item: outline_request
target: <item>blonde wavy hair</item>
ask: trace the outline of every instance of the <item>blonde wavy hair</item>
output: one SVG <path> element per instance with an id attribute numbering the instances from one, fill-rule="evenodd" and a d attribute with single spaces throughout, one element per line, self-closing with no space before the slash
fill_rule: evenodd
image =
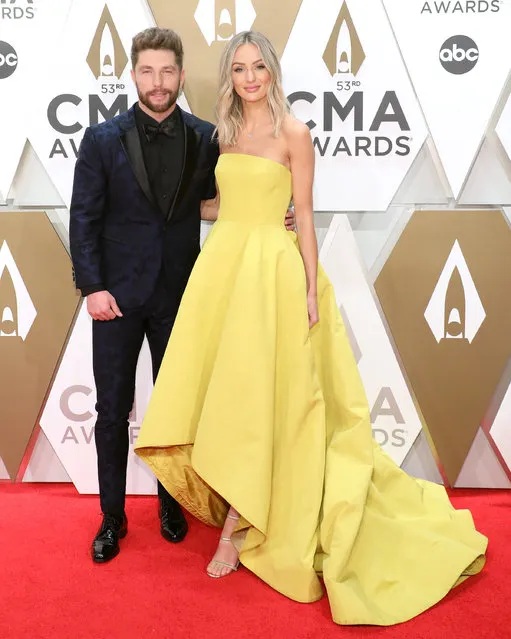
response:
<path id="1" fill-rule="evenodd" d="M 270 74 L 271 78 L 267 96 L 268 104 L 274 127 L 274 136 L 278 137 L 285 115 L 291 111 L 282 87 L 282 73 L 280 63 L 276 52 L 269 39 L 260 32 L 252 31 L 246 31 L 238 34 L 232 38 L 224 50 L 220 65 L 220 80 L 219 95 L 216 107 L 217 125 L 215 133 L 221 146 L 234 146 L 243 127 L 243 113 L 242 100 L 235 90 L 232 79 L 232 64 L 237 49 L 244 44 L 252 44 L 258 47 L 263 61 Z"/>

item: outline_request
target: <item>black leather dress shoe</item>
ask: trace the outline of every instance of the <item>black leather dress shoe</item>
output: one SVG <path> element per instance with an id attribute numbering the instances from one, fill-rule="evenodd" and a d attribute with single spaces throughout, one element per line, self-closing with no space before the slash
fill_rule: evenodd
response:
<path id="1" fill-rule="evenodd" d="M 91 550 L 92 559 L 96 563 L 105 563 L 116 557 L 120 550 L 119 545 L 119 540 L 127 535 L 127 519 L 125 515 L 122 521 L 110 515 L 104 515 L 102 524 L 93 542 Z"/>
<path id="2" fill-rule="evenodd" d="M 179 504 L 174 500 L 164 499 L 160 499 L 159 508 L 159 514 L 161 525 L 161 535 L 168 541 L 175 543 L 182 541 L 186 536 L 188 529 L 187 523 Z"/>

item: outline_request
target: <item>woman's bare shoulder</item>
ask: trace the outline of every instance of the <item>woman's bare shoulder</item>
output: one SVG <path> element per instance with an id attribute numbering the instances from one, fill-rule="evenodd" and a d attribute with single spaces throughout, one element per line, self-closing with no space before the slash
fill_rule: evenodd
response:
<path id="1" fill-rule="evenodd" d="M 286 114 L 282 127 L 282 131 L 288 140 L 297 142 L 311 139 L 310 131 L 308 126 L 290 114 Z"/>
<path id="2" fill-rule="evenodd" d="M 308 157 L 313 155 L 313 147 L 311 134 L 308 126 L 290 115 L 287 115 L 283 123 L 283 132 L 286 140 L 289 158 L 291 162 L 294 158 L 303 157 Z"/>

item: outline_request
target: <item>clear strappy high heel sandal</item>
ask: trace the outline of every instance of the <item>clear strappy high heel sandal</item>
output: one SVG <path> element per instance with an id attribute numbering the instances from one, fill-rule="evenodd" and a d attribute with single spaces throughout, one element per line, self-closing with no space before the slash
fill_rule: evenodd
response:
<path id="1" fill-rule="evenodd" d="M 208 566 L 207 573 L 208 576 L 214 578 L 219 578 L 224 577 L 230 574 L 235 571 L 237 571 L 240 563 L 238 559 L 235 565 L 213 559 Z M 216 565 L 229 568 L 231 570 L 223 575 L 214 574 L 210 572 L 209 568 Z M 220 536 L 220 543 L 232 543 L 231 537 Z M 235 516 L 227 514 L 226 518 L 238 521 L 240 516 Z"/>

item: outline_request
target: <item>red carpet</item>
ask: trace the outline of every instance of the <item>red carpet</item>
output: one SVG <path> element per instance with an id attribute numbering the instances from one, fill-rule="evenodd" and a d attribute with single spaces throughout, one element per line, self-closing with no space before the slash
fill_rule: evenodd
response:
<path id="1" fill-rule="evenodd" d="M 92 564 L 87 551 L 100 521 L 98 497 L 80 496 L 71 485 L 15 485 L 0 483 L 0 639 L 167 639 L 224 637 L 230 639 L 285 638 L 382 637 L 396 639 L 500 639 L 511 638 L 511 492 L 453 490 L 452 500 L 456 507 L 470 507 L 478 527 L 490 540 L 488 563 L 482 574 L 464 583 L 434 608 L 408 623 L 388 628 L 336 626 L 331 620 L 326 597 L 316 604 L 299 604 L 288 600 L 268 587 L 245 569 L 228 578 L 216 581 L 204 575 L 204 568 L 216 545 L 217 533 L 192 519 L 188 538 L 175 547 L 159 537 L 155 497 L 128 497 L 129 535 L 122 541 L 121 554 L 109 564 L 98 566 Z"/>

